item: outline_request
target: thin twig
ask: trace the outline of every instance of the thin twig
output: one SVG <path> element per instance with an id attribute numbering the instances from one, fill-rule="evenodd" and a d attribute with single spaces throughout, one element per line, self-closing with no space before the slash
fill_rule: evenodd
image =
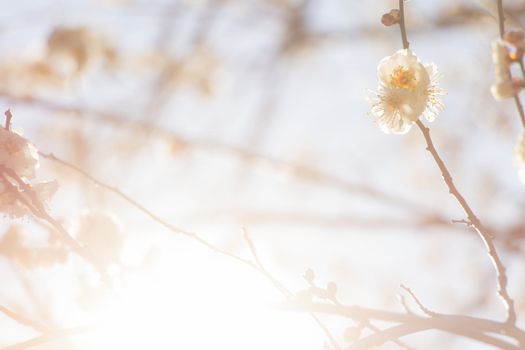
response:
<path id="1" fill-rule="evenodd" d="M 505 32 L 505 18 L 503 6 L 503 0 L 497 0 L 498 16 L 498 21 L 500 38 L 504 40 Z M 514 99 L 519 115 L 523 128 L 525 128 L 525 112 L 520 98 L 518 93 L 515 93 Z M 520 66 L 522 73 L 525 71 L 523 67 L 523 62 L 520 58 Z"/>
<path id="2" fill-rule="evenodd" d="M 397 345 L 402 349 L 407 350 L 413 350 L 412 348 L 399 339 L 399 337 L 394 337 L 387 340 Z M 369 321 L 366 322 L 366 327 L 376 334 L 381 332 L 384 331 L 375 326 Z"/>
<path id="3" fill-rule="evenodd" d="M 460 224 L 464 225 L 468 227 L 470 227 L 471 223 L 467 220 L 463 219 L 455 219 L 450 221 L 454 224 Z"/>
<path id="4" fill-rule="evenodd" d="M 293 297 L 293 293 L 271 275 L 264 266 L 259 258 L 255 245 L 252 240 L 248 232 L 245 228 L 242 228 L 242 236 L 250 250 L 252 256 L 255 264 L 260 273 L 261 273 L 270 280 L 279 291 L 289 300 Z"/>
<path id="5" fill-rule="evenodd" d="M 5 126 L 4 126 L 7 131 L 9 131 L 11 127 L 12 114 L 9 108 L 5 113 L 4 112 L 6 118 L 5 119 Z"/>
<path id="6" fill-rule="evenodd" d="M 38 153 L 43 157 L 49 159 L 75 171 L 96 185 L 109 191 L 115 194 L 151 218 L 155 222 L 163 226 L 173 233 L 180 234 L 189 237 L 217 253 L 228 256 L 254 268 L 255 264 L 248 260 L 228 252 L 220 248 L 205 240 L 196 234 L 192 232 L 179 228 L 169 223 L 161 218 L 115 187 L 105 184 L 78 167 L 68 162 L 58 158 L 52 153 L 48 154 L 41 152 Z"/>
<path id="7" fill-rule="evenodd" d="M 47 332 L 42 335 L 29 340 L 25 341 L 9 346 L 5 347 L 0 350 L 24 350 L 55 341 L 59 340 L 63 338 L 72 336 L 77 335 L 88 332 L 94 329 L 94 326 L 78 326 L 80 327 L 69 328 Z"/>
<path id="8" fill-rule="evenodd" d="M 70 106 L 30 96 L 15 96 L 0 90 L 0 95 L 12 102 L 27 104 L 55 112 L 53 116 L 73 115 L 78 118 L 84 118 L 88 116 L 97 123 L 103 123 L 149 135 L 154 135 L 197 150 L 203 150 L 213 152 L 223 152 L 238 158 L 243 161 L 255 161 L 259 164 L 272 166 L 273 169 L 289 172 L 303 181 L 335 189 L 351 195 L 361 195 L 406 210 L 411 213 L 417 212 L 419 217 L 425 217 L 424 221 L 440 222 L 444 225 L 450 224 L 442 215 L 424 209 L 421 204 L 408 199 L 377 190 L 375 187 L 359 183 L 353 183 L 343 178 L 313 167 L 294 163 L 281 159 L 268 156 L 243 148 L 211 140 L 190 140 L 174 132 L 143 121 L 129 119 L 114 113 L 98 110 L 88 107 Z"/>
<path id="9" fill-rule="evenodd" d="M 305 279 L 310 286 L 310 293 L 315 294 L 317 290 L 322 293 L 328 291 L 325 289 L 317 286 L 314 279 L 305 277 Z M 360 320 L 360 324 L 368 328 L 373 332 L 382 332 L 379 328 L 373 325 L 368 319 L 366 320 L 362 319 L 364 320 Z M 332 302 L 336 306 L 344 307 L 343 305 L 338 299 L 335 293 L 330 293 L 327 297 L 325 293 L 324 298 Z M 411 347 L 410 347 L 400 340 L 396 338 L 389 340 L 401 348 L 407 350 L 411 350 Z"/>
<path id="10" fill-rule="evenodd" d="M 523 55 L 521 55 L 519 60 L 518 61 L 520 68 L 520 70 L 522 74 L 523 79 L 525 79 L 525 68 L 523 59 Z"/>
<path id="11" fill-rule="evenodd" d="M 399 301 L 401 305 L 407 314 L 413 315 L 414 313 L 410 308 L 406 302 L 405 296 L 399 293 L 398 294 Z"/>
<path id="12" fill-rule="evenodd" d="M 279 290 L 288 301 L 293 300 L 294 294 L 288 289 L 269 273 L 262 263 L 259 257 L 257 252 L 256 247 L 251 237 L 246 229 L 242 227 L 242 235 L 248 246 L 259 271 Z M 337 350 L 341 350 L 341 347 L 326 325 L 313 313 L 309 313 L 310 315 L 319 326 L 325 334 L 329 340 L 332 347 Z"/>
<path id="13" fill-rule="evenodd" d="M 60 240 L 67 246 L 93 266 L 100 276 L 102 281 L 107 287 L 111 287 L 111 282 L 104 267 L 99 263 L 97 258 L 72 237 L 62 225 L 48 213 L 36 194 L 30 186 L 26 183 L 12 170 L 4 166 L 0 166 L 0 178 L 7 190 L 16 196 L 17 200 L 29 209 L 34 216 L 48 223 L 58 232 Z M 8 180 L 6 176 L 15 181 L 20 189 L 18 189 Z M 30 196 L 28 200 L 23 194 Z"/>
<path id="14" fill-rule="evenodd" d="M 22 325 L 32 328 L 40 332 L 45 332 L 50 330 L 49 327 L 48 327 L 30 319 L 13 311 L 2 305 L 0 305 L 0 312 L 1 312 L 13 320 L 17 322 Z"/>
<path id="15" fill-rule="evenodd" d="M 243 236 L 248 243 L 249 248 L 255 260 L 255 263 L 242 257 L 229 252 L 205 240 L 198 235 L 192 232 L 178 228 L 162 219 L 151 211 L 146 208 L 115 187 L 108 185 L 95 178 L 87 172 L 72 164 L 57 157 L 53 153 L 47 154 L 39 151 L 39 154 L 43 157 L 61 164 L 66 167 L 75 171 L 96 185 L 109 191 L 120 197 L 128 203 L 151 218 L 155 222 L 163 226 L 173 233 L 179 234 L 188 237 L 215 252 L 238 261 L 257 271 L 267 278 L 289 301 L 294 294 L 290 291 L 269 273 L 263 266 L 258 257 L 255 247 L 245 230 Z M 325 325 L 320 321 L 318 317 L 312 314 L 315 321 L 327 336 L 336 350 L 341 349 Z"/>
<path id="16" fill-rule="evenodd" d="M 324 303 L 311 303 L 298 302 L 276 305 L 280 309 L 294 311 L 324 313 L 346 317 L 358 322 L 369 320 L 373 320 L 391 323 L 406 324 L 425 322 L 429 325 L 433 323 L 436 325 L 442 324 L 446 324 L 453 328 L 463 328 L 480 333 L 492 333 L 514 338 L 521 344 L 525 344 L 525 331 L 507 322 L 499 322 L 487 319 L 461 315 L 457 315 L 437 314 L 432 317 L 424 317 L 413 314 L 396 312 L 353 306 L 336 305 Z"/>
<path id="17" fill-rule="evenodd" d="M 525 112 L 520 98 L 518 94 L 517 93 L 514 97 L 514 99 L 519 115 L 522 125 L 525 129 Z"/>
<path id="18" fill-rule="evenodd" d="M 474 331 L 470 329 L 461 327 L 454 327 L 442 322 L 432 322 L 432 318 L 416 322 L 397 325 L 382 331 L 363 338 L 344 349 L 347 350 L 365 350 L 377 347 L 393 339 L 428 330 L 440 330 L 475 340 L 482 343 L 494 346 L 503 350 L 522 350 L 518 346 L 502 339 L 479 332 Z"/>
<path id="19" fill-rule="evenodd" d="M 402 284 L 399 286 L 406 291 L 411 297 L 416 304 L 424 314 L 431 317 L 437 315 L 437 313 L 432 311 L 426 307 L 412 291 L 410 288 Z"/>
<path id="20" fill-rule="evenodd" d="M 501 39 L 503 39 L 505 34 L 505 26 L 504 21 L 505 21 L 503 5 L 503 1 L 501 0 L 497 0 L 498 17 L 499 33 Z"/>
<path id="21" fill-rule="evenodd" d="M 507 310 L 507 322 L 513 325 L 516 321 L 516 312 L 514 308 L 514 301 L 509 295 L 507 289 L 507 279 L 506 270 L 499 256 L 495 246 L 492 234 L 487 231 L 462 195 L 457 189 L 449 172 L 445 164 L 439 155 L 435 147 L 431 138 L 429 129 L 418 119 L 416 123 L 423 135 L 427 145 L 426 149 L 432 156 L 441 172 L 444 181 L 449 190 L 450 194 L 455 198 L 465 212 L 469 224 L 476 230 L 483 242 L 487 250 L 488 255 L 494 267 L 497 277 L 498 293 Z"/>
<path id="22" fill-rule="evenodd" d="M 518 94 L 517 93 L 514 97 L 515 102 L 519 113 L 520 118 L 523 128 L 525 128 L 525 114 L 524 109 Z M 522 76 L 522 80 L 523 78 L 525 81 L 525 68 L 523 59 L 523 55 L 521 55 L 518 61 Z"/>
<path id="23" fill-rule="evenodd" d="M 399 24 L 401 33 L 402 43 L 404 49 L 408 49 L 409 47 L 409 43 L 407 39 L 406 29 L 405 27 L 404 4 L 404 0 L 399 0 L 399 14 L 400 12 Z"/>

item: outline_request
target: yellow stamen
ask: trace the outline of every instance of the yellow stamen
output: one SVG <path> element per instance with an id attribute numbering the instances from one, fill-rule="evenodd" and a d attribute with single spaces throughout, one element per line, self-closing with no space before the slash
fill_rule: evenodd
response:
<path id="1" fill-rule="evenodd" d="M 416 77 L 413 72 L 408 69 L 403 68 L 402 66 L 398 66 L 392 71 L 390 82 L 392 86 L 397 88 L 411 90 L 409 91 L 414 91 L 417 85 Z"/>
<path id="2" fill-rule="evenodd" d="M 5 143 L 4 147 L 9 154 L 10 155 L 12 155 L 20 151 L 20 145 L 15 142 L 14 142 L 11 140 L 10 140 Z"/>

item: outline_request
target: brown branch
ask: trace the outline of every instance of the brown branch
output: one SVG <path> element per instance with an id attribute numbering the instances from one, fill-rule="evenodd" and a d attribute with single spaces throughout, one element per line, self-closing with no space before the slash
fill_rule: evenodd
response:
<path id="1" fill-rule="evenodd" d="M 498 16 L 498 21 L 500 38 L 504 40 L 505 32 L 505 16 L 503 6 L 503 0 L 497 0 Z M 525 115 L 524 108 L 518 93 L 516 93 L 514 97 L 515 104 L 518 111 L 521 123 L 525 129 Z M 523 62 L 520 58 L 520 67 L 523 73 Z"/>
<path id="2" fill-rule="evenodd" d="M 134 207 L 148 216 L 155 222 L 163 226 L 173 233 L 184 235 L 202 244 L 217 253 L 228 256 L 243 263 L 252 267 L 256 267 L 254 263 L 248 260 L 228 252 L 220 248 L 205 240 L 196 234 L 192 232 L 179 228 L 169 223 L 161 218 L 115 187 L 105 184 L 78 167 L 70 163 L 58 158 L 53 153 L 47 154 L 39 151 L 39 154 L 43 157 L 61 164 L 66 167 L 75 171 L 96 185 L 109 191 L 115 194 Z"/>
<path id="3" fill-rule="evenodd" d="M 522 125 L 525 129 L 525 112 L 520 98 L 518 94 L 517 93 L 514 97 L 515 104 L 519 114 L 520 120 L 522 124 Z"/>
<path id="4" fill-rule="evenodd" d="M 403 209 L 412 214 L 417 212 L 419 217 L 423 217 L 429 220 L 438 221 L 444 224 L 449 222 L 442 215 L 423 208 L 421 204 L 401 197 L 384 192 L 366 184 L 354 183 L 343 178 L 310 166 L 297 164 L 285 160 L 264 155 L 247 149 L 210 140 L 190 140 L 175 132 L 155 126 L 148 122 L 129 119 L 114 113 L 97 110 L 88 107 L 70 106 L 30 96 L 23 97 L 11 95 L 4 91 L 0 91 L 0 95 L 12 102 L 28 104 L 51 111 L 58 112 L 55 116 L 74 115 L 78 118 L 90 119 L 85 115 L 92 117 L 95 121 L 130 130 L 147 135 L 154 135 L 186 146 L 190 146 L 194 149 L 212 152 L 222 152 L 238 158 L 243 161 L 255 161 L 262 165 L 268 165 L 277 170 L 288 172 L 306 182 L 331 188 L 352 195 L 361 195 L 392 206 Z"/>
<path id="5" fill-rule="evenodd" d="M 9 346 L 5 347 L 0 350 L 24 350 L 38 346 L 44 344 L 62 339 L 68 337 L 81 334 L 93 330 L 95 326 L 81 326 L 79 327 L 69 328 L 47 332 L 40 336 Z"/>
<path id="6" fill-rule="evenodd" d="M 283 285 L 269 273 L 262 263 L 259 257 L 257 252 L 256 247 L 248 232 L 245 228 L 242 228 L 242 235 L 247 244 L 249 248 L 258 270 L 262 274 L 278 289 L 289 302 L 294 298 L 294 294 Z M 325 334 L 329 340 L 332 347 L 337 350 L 341 350 L 341 346 L 338 343 L 335 338 L 325 324 L 315 314 L 310 312 L 310 315 L 319 326 Z"/>
<path id="7" fill-rule="evenodd" d="M 115 194 L 162 226 L 174 233 L 183 235 L 203 245 L 213 251 L 220 254 L 236 260 L 257 271 L 265 277 L 288 299 L 292 298 L 292 293 L 266 270 L 259 259 L 254 245 L 246 231 L 243 231 L 244 237 L 255 260 L 255 263 L 242 257 L 231 253 L 205 240 L 196 234 L 192 232 L 178 228 L 162 219 L 151 211 L 146 208 L 115 187 L 110 186 L 100 181 L 78 167 L 57 157 L 53 153 L 47 154 L 39 151 L 40 155 L 45 158 L 59 163 L 68 168 L 75 171 L 96 185 L 109 191 Z M 336 350 L 341 349 L 325 325 L 316 316 L 312 314 L 313 318 L 327 336 Z"/>
<path id="8" fill-rule="evenodd" d="M 373 320 L 390 323 L 405 324 L 417 324 L 421 323 L 427 326 L 427 329 L 441 329 L 445 326 L 450 327 L 445 330 L 449 332 L 454 329 L 462 329 L 479 334 L 484 333 L 490 333 L 507 336 L 518 341 L 520 345 L 525 344 L 525 331 L 519 328 L 515 325 L 507 322 L 499 322 L 482 318 L 461 315 L 435 314 L 431 317 L 423 317 L 410 313 L 403 313 L 367 308 L 356 306 L 347 306 L 322 303 L 310 303 L 299 302 L 295 303 L 281 304 L 275 306 L 280 309 L 292 311 L 322 313 L 346 317 L 358 322 Z"/>
<path id="9" fill-rule="evenodd" d="M 31 187 L 24 181 L 12 170 L 4 166 L 0 166 L 0 177 L 9 192 L 15 195 L 18 201 L 28 208 L 34 216 L 48 223 L 58 232 L 60 240 L 67 246 L 93 266 L 100 276 L 102 281 L 107 287 L 111 287 L 111 282 L 104 267 L 100 264 L 95 256 L 76 241 L 59 222 L 48 214 L 47 211 Z M 20 190 L 13 185 L 7 178 L 7 176 L 16 182 Z M 29 199 L 24 196 L 24 194 L 29 196 Z"/>
<path id="10" fill-rule="evenodd" d="M 402 349 L 408 350 L 412 350 L 412 348 L 407 345 L 397 337 L 393 337 L 387 340 L 387 341 L 391 342 L 397 345 Z M 366 322 L 366 327 L 368 328 L 376 334 L 383 332 L 381 329 L 373 325 L 370 321 Z"/>
<path id="11" fill-rule="evenodd" d="M 514 301 L 509 295 L 507 289 L 507 279 L 506 270 L 500 258 L 496 249 L 492 234 L 487 231 L 473 211 L 465 199 L 456 187 L 449 171 L 435 148 L 431 138 L 429 129 L 419 119 L 416 123 L 423 135 L 427 145 L 426 149 L 432 156 L 441 172 L 444 181 L 449 190 L 449 193 L 455 198 L 462 208 L 466 215 L 469 223 L 475 230 L 482 240 L 487 250 L 488 255 L 494 267 L 497 277 L 498 293 L 507 310 L 507 322 L 513 325 L 516 321 L 516 312 L 514 308 Z"/>
<path id="12" fill-rule="evenodd" d="M 267 270 L 264 266 L 259 258 L 255 245 L 252 240 L 248 232 L 245 228 L 242 228 L 242 236 L 250 250 L 252 256 L 254 260 L 254 263 L 259 271 L 271 281 L 274 285 L 287 299 L 291 299 L 293 297 L 293 293 L 289 290 L 272 276 Z"/>
<path id="13" fill-rule="evenodd" d="M 497 0 L 498 17 L 499 33 L 501 39 L 503 39 L 505 34 L 505 26 L 504 22 L 505 20 L 504 13 L 503 4 L 502 0 Z"/>
<path id="14" fill-rule="evenodd" d="M 430 330 L 440 330 L 475 340 L 482 343 L 494 346 L 503 350 L 521 350 L 519 346 L 493 336 L 460 327 L 452 327 L 445 322 L 437 322 L 431 319 L 424 319 L 417 322 L 398 325 L 368 336 L 357 341 L 353 344 L 344 349 L 347 350 L 365 350 L 380 346 L 390 340 L 417 333 Z"/>
<path id="15" fill-rule="evenodd" d="M 404 49 L 408 49 L 409 47 L 409 43 L 407 39 L 406 29 L 405 25 L 404 4 L 404 0 L 399 0 L 399 12 L 400 16 L 399 19 L 399 23 L 402 41 L 402 44 Z"/>
<path id="16" fill-rule="evenodd" d="M 463 232 L 468 232 L 463 228 L 452 225 L 450 221 L 441 221 L 441 218 L 420 217 L 400 218 L 391 218 L 387 217 L 383 218 L 367 218 L 360 215 L 349 215 L 325 216 L 312 213 L 289 212 L 287 213 L 264 211 L 259 212 L 239 211 L 236 213 L 243 222 L 256 223 L 262 223 L 275 222 L 283 224 L 296 223 L 305 225 L 309 227 L 315 226 L 323 228 L 341 228 L 356 227 L 368 229 L 384 228 L 404 230 L 408 228 L 414 228 L 419 229 L 429 227 L 441 228 L 445 227 Z M 211 217 L 222 214 L 219 211 L 206 212 L 206 217 Z"/>
<path id="17" fill-rule="evenodd" d="M 413 292 L 410 288 L 402 284 L 401 283 L 401 288 L 405 290 L 411 297 L 416 304 L 420 309 L 422 312 L 428 316 L 433 316 L 437 315 L 437 313 L 432 311 L 425 306 Z"/>
<path id="18" fill-rule="evenodd" d="M 5 119 L 5 124 L 4 128 L 8 131 L 10 130 L 11 126 L 12 113 L 11 112 L 9 108 L 5 113 L 4 112 L 6 118 Z"/>
<path id="19" fill-rule="evenodd" d="M 44 332 L 49 331 L 49 328 L 44 325 L 41 324 L 28 318 L 27 317 L 15 312 L 2 305 L 0 305 L 0 312 L 1 312 L 13 320 L 24 326 L 26 326 L 34 329 L 40 332 Z"/>
<path id="20" fill-rule="evenodd" d="M 310 292 L 315 296 L 317 290 L 323 294 L 327 292 L 327 289 L 323 288 L 317 286 L 315 282 L 315 278 L 307 278 L 305 274 L 305 279 L 310 286 Z M 376 333 L 381 331 L 379 328 L 372 324 L 369 319 L 361 319 L 358 323 L 362 326 L 367 328 Z M 335 293 L 331 293 L 328 295 L 325 294 L 322 298 L 332 301 L 333 305 L 343 307 L 343 305 L 338 299 Z M 403 342 L 396 338 L 388 340 L 397 345 L 401 348 L 407 350 L 411 350 L 411 348 Z M 295 301 L 291 299 L 292 303 Z"/>

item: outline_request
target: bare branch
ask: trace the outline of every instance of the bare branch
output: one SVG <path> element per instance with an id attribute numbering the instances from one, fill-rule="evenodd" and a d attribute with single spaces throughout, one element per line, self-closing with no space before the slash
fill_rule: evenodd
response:
<path id="1" fill-rule="evenodd" d="M 498 21 L 500 38 L 503 39 L 505 35 L 505 18 L 503 6 L 503 0 L 497 0 L 498 16 Z M 516 93 L 514 97 L 515 104 L 518 111 L 521 123 L 525 129 L 525 114 L 524 110 L 519 94 Z M 522 71 L 524 71 L 522 57 L 520 60 L 520 67 Z"/>
<path id="2" fill-rule="evenodd" d="M 400 15 L 399 22 L 400 29 L 402 40 L 402 44 L 404 49 L 409 49 L 409 43 L 407 39 L 407 37 L 405 25 L 404 4 L 404 0 L 399 0 L 399 11 Z"/>
<path id="3" fill-rule="evenodd" d="M 69 247 L 77 254 L 83 258 L 94 267 L 99 274 L 103 282 L 107 287 L 111 287 L 111 281 L 104 268 L 92 254 L 75 240 L 60 223 L 48 214 L 45 208 L 36 195 L 31 187 L 27 184 L 12 170 L 4 166 L 0 166 L 0 177 L 4 185 L 19 201 L 29 209 L 34 216 L 49 223 L 58 233 L 60 239 L 65 245 Z M 6 176 L 14 180 L 23 192 L 19 191 L 7 178 Z M 27 199 L 23 194 L 27 195 L 31 198 Z"/>
<path id="4" fill-rule="evenodd" d="M 11 124 L 12 114 L 9 108 L 5 113 L 4 112 L 6 118 L 5 119 L 5 129 L 9 131 L 11 127 Z"/>
<path id="5" fill-rule="evenodd" d="M 255 263 L 260 273 L 262 273 L 283 295 L 286 299 L 290 300 L 294 297 L 293 293 L 289 290 L 267 271 L 260 260 L 257 253 L 256 247 L 248 232 L 245 228 L 242 228 L 243 237 L 247 244 L 255 261 Z M 332 347 L 337 350 L 340 350 L 341 348 L 337 341 L 325 324 L 313 313 L 309 313 L 310 315 L 319 326 L 325 334 L 329 340 Z"/>
<path id="6" fill-rule="evenodd" d="M 425 139 L 427 145 L 427 149 L 432 156 L 441 172 L 444 181 L 449 190 L 450 194 L 455 198 L 462 208 L 467 216 L 468 221 L 480 236 L 487 250 L 488 255 L 494 267 L 497 277 L 498 293 L 507 310 L 507 322 L 513 325 L 516 321 L 516 312 L 514 308 L 514 301 L 509 295 L 507 289 L 507 279 L 506 270 L 500 258 L 496 249 L 492 234 L 487 231 L 473 211 L 461 193 L 457 190 L 450 173 L 434 146 L 431 138 L 429 129 L 419 120 L 416 122 Z"/>
<path id="7" fill-rule="evenodd" d="M 399 286 L 406 291 L 417 305 L 423 313 L 429 316 L 433 316 L 437 315 L 437 313 L 432 311 L 423 305 L 422 303 L 417 296 L 413 293 L 411 289 L 406 286 L 402 284 Z"/>
<path id="8" fill-rule="evenodd" d="M 243 231 L 243 237 L 248 243 L 250 250 L 256 261 L 255 263 L 249 260 L 229 252 L 205 240 L 196 234 L 176 227 L 165 221 L 118 189 L 114 187 L 107 185 L 76 166 L 70 163 L 58 158 L 54 154 L 38 153 L 43 157 L 59 163 L 77 172 L 98 186 L 112 192 L 123 199 L 128 203 L 144 213 L 154 221 L 163 226 L 172 232 L 178 234 L 188 237 L 197 242 L 205 246 L 215 252 L 238 261 L 256 270 L 268 279 L 288 300 L 294 295 L 267 271 L 262 264 L 259 259 L 254 245 L 246 230 Z M 320 326 L 336 350 L 341 349 L 325 325 L 321 322 L 317 316 L 311 314 L 316 323 Z"/>
<path id="9" fill-rule="evenodd" d="M 398 294 L 398 298 L 401 305 L 405 311 L 406 313 L 411 315 L 415 313 L 410 309 L 410 308 L 406 302 L 405 297 L 405 296 L 399 293 Z"/>
<path id="10" fill-rule="evenodd" d="M 518 350 L 522 348 L 499 338 L 459 327 L 452 327 L 442 322 L 429 322 L 426 320 L 412 323 L 408 323 L 395 326 L 371 335 L 357 341 L 353 344 L 344 350 L 365 350 L 379 346 L 393 339 L 429 330 L 440 330 L 475 340 L 485 344 L 491 345 L 503 350 Z"/>
<path id="11" fill-rule="evenodd" d="M 35 347 L 44 344 L 60 340 L 60 339 L 77 335 L 88 332 L 94 329 L 94 326 L 78 326 L 80 327 L 67 328 L 59 330 L 49 331 L 42 335 L 26 341 L 20 343 L 5 347 L 0 350 L 23 350 Z"/>
<path id="12" fill-rule="evenodd" d="M 350 195 L 360 195 L 403 209 L 412 214 L 417 212 L 422 221 L 438 222 L 448 226 L 449 221 L 440 214 L 422 208 L 421 204 L 408 199 L 387 193 L 365 184 L 351 182 L 343 178 L 309 166 L 297 164 L 284 160 L 260 154 L 250 150 L 210 140 L 190 140 L 175 132 L 158 127 L 147 122 L 130 119 L 111 112 L 102 111 L 87 107 L 75 106 L 70 106 L 30 96 L 19 97 L 0 91 L 0 95 L 13 102 L 31 105 L 51 111 L 62 112 L 54 115 L 60 116 L 65 115 L 73 115 L 78 118 L 84 118 L 88 115 L 99 122 L 135 131 L 144 134 L 162 137 L 195 149 L 213 152 L 223 152 L 236 157 L 244 161 L 256 161 L 261 164 L 271 166 L 278 170 L 289 172 L 301 180 L 314 184 L 336 189 Z"/>
<path id="13" fill-rule="evenodd" d="M 453 330 L 460 330 L 474 332 L 477 334 L 490 333 L 507 336 L 514 339 L 520 344 L 525 344 L 525 331 L 515 325 L 505 322 L 501 322 L 480 318 L 461 315 L 436 314 L 431 317 L 423 317 L 413 314 L 403 313 L 367 308 L 356 306 L 347 306 L 318 303 L 298 303 L 279 304 L 276 308 L 293 311 L 324 313 L 346 317 L 358 322 L 373 320 L 400 324 L 421 325 L 420 331 L 428 329 L 439 329 L 456 334 Z"/>
<path id="14" fill-rule="evenodd" d="M 34 329 L 40 332 L 44 332 L 49 331 L 49 328 L 44 325 L 30 319 L 25 316 L 22 315 L 13 311 L 2 305 L 0 305 L 0 312 L 4 313 L 7 316 L 20 324 Z"/>

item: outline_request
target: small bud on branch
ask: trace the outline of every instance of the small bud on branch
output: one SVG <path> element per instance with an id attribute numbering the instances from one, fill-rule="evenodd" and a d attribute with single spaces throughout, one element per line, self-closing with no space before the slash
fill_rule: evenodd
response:
<path id="1" fill-rule="evenodd" d="M 384 14 L 381 19 L 381 22 L 383 25 L 388 27 L 399 23 L 401 17 L 400 16 L 400 11 L 397 9 L 393 9 L 388 13 Z"/>

